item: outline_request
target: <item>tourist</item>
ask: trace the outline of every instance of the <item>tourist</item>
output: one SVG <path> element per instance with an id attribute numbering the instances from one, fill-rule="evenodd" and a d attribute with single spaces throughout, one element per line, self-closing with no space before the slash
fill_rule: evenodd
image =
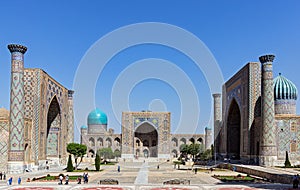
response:
<path id="1" fill-rule="evenodd" d="M 197 168 L 195 168 L 195 174 L 197 174 Z"/>
<path id="2" fill-rule="evenodd" d="M 299 182 L 299 174 L 295 175 L 294 174 L 293 181 L 293 188 L 298 188 Z"/>
<path id="3" fill-rule="evenodd" d="M 3 176 L 2 172 L 0 172 L 0 180 L 2 180 L 2 176 Z"/>
<path id="4" fill-rule="evenodd" d="M 86 182 L 86 175 L 87 174 L 83 173 L 83 179 L 84 185 Z"/>
<path id="5" fill-rule="evenodd" d="M 61 174 L 59 177 L 60 183 L 59 181 L 59 185 L 62 185 L 63 180 L 63 176 Z"/>
<path id="6" fill-rule="evenodd" d="M 8 181 L 8 184 L 11 185 L 12 185 L 12 182 L 13 178 L 11 176 Z"/>
<path id="7" fill-rule="evenodd" d="M 3 180 L 6 180 L 6 174 L 7 173 L 3 172 Z"/>
<path id="8" fill-rule="evenodd" d="M 120 165 L 118 165 L 117 170 L 119 173 L 120 171 Z"/>
<path id="9" fill-rule="evenodd" d="M 84 183 L 88 183 L 88 176 L 89 178 L 88 173 L 85 174 L 84 172 L 84 178 L 83 176 L 84 180 Z"/>
<path id="10" fill-rule="evenodd" d="M 66 174 L 65 181 L 65 185 L 68 185 L 69 180 L 69 176 L 67 175 Z"/>
<path id="11" fill-rule="evenodd" d="M 19 175 L 18 181 L 18 185 L 22 184 L 21 183 L 21 177 Z"/>
<path id="12" fill-rule="evenodd" d="M 77 184 L 81 184 L 81 177 L 78 177 L 77 180 Z"/>

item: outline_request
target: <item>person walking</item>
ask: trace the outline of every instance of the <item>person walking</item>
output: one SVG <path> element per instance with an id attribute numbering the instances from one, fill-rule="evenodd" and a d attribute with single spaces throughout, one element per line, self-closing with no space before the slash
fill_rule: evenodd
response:
<path id="1" fill-rule="evenodd" d="M 61 174 L 59 177 L 60 183 L 59 181 L 59 185 L 62 185 L 63 180 L 63 176 Z"/>
<path id="2" fill-rule="evenodd" d="M 87 174 L 83 173 L 83 182 L 85 185 L 86 181 L 86 175 Z"/>
<path id="3" fill-rule="evenodd" d="M 77 184 L 81 184 L 81 177 L 78 177 L 77 180 Z"/>
<path id="4" fill-rule="evenodd" d="M 85 183 L 88 183 L 88 177 L 89 179 L 88 173 L 86 173 L 85 178 Z"/>
<path id="5" fill-rule="evenodd" d="M 22 184 L 21 183 L 21 177 L 19 175 L 18 181 L 18 185 Z"/>
<path id="6" fill-rule="evenodd" d="M 68 173 L 65 178 L 65 185 L 68 185 L 69 181 L 69 178 Z"/>
<path id="7" fill-rule="evenodd" d="M 2 180 L 3 173 L 1 171 L 0 174 L 0 180 Z"/>
<path id="8" fill-rule="evenodd" d="M 11 184 L 12 186 L 12 182 L 13 178 L 11 176 L 8 181 L 10 186 Z"/>

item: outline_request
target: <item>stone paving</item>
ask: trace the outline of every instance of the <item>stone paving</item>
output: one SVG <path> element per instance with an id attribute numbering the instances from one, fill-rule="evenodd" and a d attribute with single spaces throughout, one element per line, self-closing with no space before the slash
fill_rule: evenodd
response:
<path id="1" fill-rule="evenodd" d="M 238 175 L 239 173 L 227 170 L 223 171 L 198 171 L 195 175 L 194 171 L 182 168 L 181 170 L 174 169 L 173 165 L 169 163 L 162 163 L 157 167 L 158 163 L 138 162 L 130 162 L 126 163 L 120 163 L 120 172 L 117 171 L 117 165 L 101 165 L 101 172 L 89 172 L 89 184 L 78 184 L 74 181 L 72 181 L 67 185 L 58 185 L 58 181 L 44 182 L 25 182 L 24 179 L 42 176 L 49 174 L 54 176 L 62 173 L 66 175 L 68 172 L 62 172 L 62 168 L 54 168 L 47 171 L 31 172 L 20 175 L 23 180 L 21 185 L 17 185 L 17 179 L 19 175 L 13 175 L 13 186 L 7 186 L 6 181 L 0 181 L 0 190 L 4 189 L 23 190 L 54 190 L 58 189 L 65 190 L 69 189 L 80 190 L 119 190 L 123 189 L 132 190 L 157 190 L 161 189 L 166 190 L 192 190 L 211 189 L 226 190 L 230 189 L 239 190 L 270 189 L 291 189 L 291 184 L 285 184 L 255 183 L 246 184 L 242 183 L 228 184 L 222 182 L 212 177 L 212 175 Z M 163 185 L 163 181 L 174 179 L 185 179 L 190 180 L 190 185 Z M 118 180 L 120 185 L 99 185 L 99 181 L 103 179 L 109 179 L 109 178 Z M 68 175 L 82 175 L 82 172 L 78 173 L 73 172 Z M 83 165 L 82 168 L 87 167 Z M 7 178 L 11 176 L 8 174 Z"/>

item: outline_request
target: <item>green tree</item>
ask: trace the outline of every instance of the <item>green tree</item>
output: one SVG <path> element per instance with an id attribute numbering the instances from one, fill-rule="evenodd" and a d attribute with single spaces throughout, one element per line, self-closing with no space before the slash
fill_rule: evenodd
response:
<path id="1" fill-rule="evenodd" d="M 183 144 L 181 145 L 180 146 L 180 152 L 185 158 L 186 156 L 189 152 L 189 149 L 187 144 Z"/>
<path id="2" fill-rule="evenodd" d="M 96 171 L 100 171 L 100 160 L 101 162 L 100 158 L 99 151 L 97 151 L 95 161 L 95 167 Z"/>
<path id="3" fill-rule="evenodd" d="M 200 144 L 194 143 L 193 143 L 189 145 L 188 148 L 188 153 L 192 155 L 194 159 L 196 155 L 200 153 Z"/>
<path id="4" fill-rule="evenodd" d="M 85 155 L 87 150 L 87 146 L 85 145 L 80 144 L 76 143 L 69 143 L 67 146 L 67 152 L 73 155 L 75 160 L 75 169 L 76 171 L 78 167 L 82 161 L 83 156 Z M 80 159 L 79 164 L 78 161 L 79 157 Z"/>
<path id="5" fill-rule="evenodd" d="M 211 155 L 212 159 L 215 159 L 215 154 L 214 145 L 212 143 L 211 148 Z"/>
<path id="6" fill-rule="evenodd" d="M 118 158 L 122 157 L 121 156 L 121 152 L 117 149 L 114 151 L 114 155 L 117 159 L 118 161 Z"/>
<path id="7" fill-rule="evenodd" d="M 112 159 L 114 156 L 111 148 L 101 148 L 103 149 L 99 149 L 99 154 L 102 158 L 103 156 L 103 159 L 107 160 L 108 159 Z"/>
<path id="8" fill-rule="evenodd" d="M 288 153 L 286 150 L 286 157 L 284 165 L 286 168 L 291 167 L 291 164 L 289 160 Z"/>
<path id="9" fill-rule="evenodd" d="M 67 167 L 67 172 L 72 172 L 74 169 L 74 167 L 72 162 L 71 153 L 68 158 Z"/>

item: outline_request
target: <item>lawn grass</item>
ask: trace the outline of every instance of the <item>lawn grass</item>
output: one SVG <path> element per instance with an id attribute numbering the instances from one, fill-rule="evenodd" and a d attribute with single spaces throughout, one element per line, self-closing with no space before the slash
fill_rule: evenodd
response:
<path id="1" fill-rule="evenodd" d="M 244 181 L 252 182 L 256 179 L 255 178 L 248 176 L 220 176 L 220 175 L 218 176 L 214 175 L 216 176 L 212 176 L 224 182 L 239 182 L 241 181 L 246 182 Z"/>

